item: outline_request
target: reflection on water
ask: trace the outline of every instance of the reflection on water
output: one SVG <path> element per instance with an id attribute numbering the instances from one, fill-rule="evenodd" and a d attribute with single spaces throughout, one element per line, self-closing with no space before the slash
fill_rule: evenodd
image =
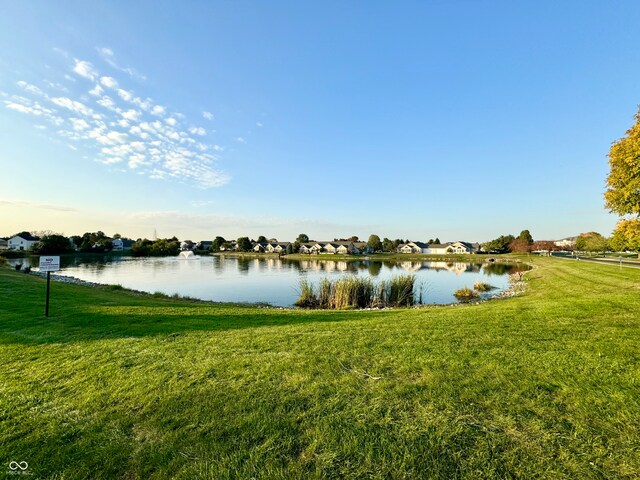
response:
<path id="1" fill-rule="evenodd" d="M 139 258 L 104 255 L 61 256 L 62 269 L 59 273 L 98 283 L 119 284 L 127 288 L 151 292 L 174 293 L 207 300 L 233 302 L 263 302 L 281 306 L 291 306 L 297 298 L 299 281 L 304 278 L 314 283 L 327 276 L 357 275 L 375 277 L 375 281 L 385 280 L 395 275 L 410 273 L 414 274 L 422 294 L 423 303 L 454 303 L 453 291 L 466 286 L 472 287 L 476 280 L 489 283 L 498 288 L 493 294 L 509 286 L 507 274 L 529 268 L 522 264 L 485 263 L 481 264 L 439 261 L 375 261 L 371 260 L 337 261 L 322 259 L 288 260 L 284 258 L 270 258 L 234 256 Z M 38 257 L 13 260 L 9 263 L 38 266 Z"/>

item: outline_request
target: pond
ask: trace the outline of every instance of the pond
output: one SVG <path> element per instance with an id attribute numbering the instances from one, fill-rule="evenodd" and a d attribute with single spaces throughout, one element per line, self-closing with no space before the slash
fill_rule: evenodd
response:
<path id="1" fill-rule="evenodd" d="M 485 263 L 481 264 L 449 261 L 386 261 L 364 260 L 336 261 L 328 259 L 291 260 L 271 257 L 210 256 L 146 258 L 107 255 L 103 256 L 62 256 L 59 274 L 101 284 L 119 284 L 126 288 L 153 293 L 177 294 L 205 300 L 227 302 L 267 303 L 276 306 L 292 306 L 298 297 L 300 280 L 305 279 L 316 285 L 324 277 L 333 279 L 346 275 L 369 276 L 375 282 L 403 274 L 415 274 L 417 289 L 416 301 L 425 304 L 447 304 L 456 302 L 452 292 L 464 287 L 473 287 L 475 281 L 485 282 L 495 287 L 489 294 L 494 295 L 509 287 L 508 274 L 528 268 L 522 264 Z M 39 257 L 9 260 L 11 264 L 37 265 Z"/>

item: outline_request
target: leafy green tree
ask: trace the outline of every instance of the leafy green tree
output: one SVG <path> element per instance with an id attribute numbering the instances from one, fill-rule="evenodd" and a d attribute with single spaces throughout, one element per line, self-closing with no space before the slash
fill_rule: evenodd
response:
<path id="1" fill-rule="evenodd" d="M 441 244 L 441 243 L 440 239 L 436 237 L 436 238 L 433 243 L 437 244 Z"/>
<path id="2" fill-rule="evenodd" d="M 377 252 L 382 250 L 382 243 L 379 236 L 374 234 L 371 234 L 368 239 L 367 244 L 368 246 L 372 251 Z"/>
<path id="3" fill-rule="evenodd" d="M 252 247 L 251 240 L 247 237 L 239 237 L 237 240 L 237 250 L 240 252 L 247 252 L 251 251 Z"/>
<path id="4" fill-rule="evenodd" d="M 611 147 L 608 155 L 609 159 L 610 171 L 607 181 L 607 189 L 604 195 L 606 207 L 622 216 L 615 229 L 611 241 L 612 247 L 618 251 L 625 250 L 640 252 L 640 110 L 636 113 L 634 125 L 626 132 L 626 136 L 615 142 Z M 627 215 L 633 218 L 623 218 Z"/>
<path id="5" fill-rule="evenodd" d="M 640 252 L 640 219 L 636 218 L 629 219 L 621 219 L 617 224 L 610 242 L 613 249 L 617 251 L 628 251 Z"/>
<path id="6" fill-rule="evenodd" d="M 392 251 L 396 251 L 397 247 L 402 244 L 408 242 L 405 242 L 401 239 L 397 239 L 393 240 L 393 247 Z"/>
<path id="7" fill-rule="evenodd" d="M 258 243 L 267 243 L 268 241 L 266 237 L 262 235 L 258 237 L 257 242 Z"/>
<path id="8" fill-rule="evenodd" d="M 306 234 L 302 233 L 298 235 L 292 246 L 292 252 L 297 254 L 300 250 L 300 248 L 303 243 L 307 243 L 309 242 L 309 238 Z"/>
<path id="9" fill-rule="evenodd" d="M 508 253 L 511 251 L 509 246 L 516 238 L 512 235 L 503 235 L 489 242 L 485 242 L 482 246 L 484 251 L 491 253 Z"/>
<path id="10" fill-rule="evenodd" d="M 382 242 L 382 250 L 386 252 L 390 252 L 394 250 L 394 245 L 393 241 L 388 238 L 385 237 Z"/>
<path id="11" fill-rule="evenodd" d="M 154 241 L 146 239 L 139 239 L 132 244 L 131 250 L 131 254 L 136 257 L 145 257 L 150 255 L 151 250 L 151 246 Z"/>
<path id="12" fill-rule="evenodd" d="M 177 255 L 180 251 L 180 244 L 178 241 L 171 239 L 159 239 L 154 241 L 150 247 L 150 255 L 155 256 L 173 256 Z"/>
<path id="13" fill-rule="evenodd" d="M 226 241 L 223 237 L 219 236 L 216 236 L 212 243 L 212 244 L 210 248 L 212 252 L 219 252 Z"/>
<path id="14" fill-rule="evenodd" d="M 534 242 L 533 238 L 529 231 L 530 230 L 523 230 L 516 239 L 525 242 L 530 245 Z"/>
<path id="15" fill-rule="evenodd" d="M 70 240 L 65 236 L 57 234 L 44 235 L 39 241 L 32 245 L 31 250 L 33 253 L 40 254 L 49 254 L 66 253 L 72 250 Z"/>
<path id="16" fill-rule="evenodd" d="M 137 257 L 156 256 L 175 256 L 179 254 L 180 250 L 180 242 L 174 237 L 170 239 L 158 239 L 154 241 L 147 239 L 139 239 L 132 244 L 131 251 L 132 255 Z"/>
<path id="17" fill-rule="evenodd" d="M 101 253 L 111 251 L 113 247 L 111 239 L 105 235 L 101 230 L 97 232 L 85 232 L 79 241 L 80 243 L 80 252 L 86 252 Z"/>
<path id="18" fill-rule="evenodd" d="M 609 159 L 610 171 L 607 181 L 607 189 L 604 195 L 606 207 L 622 216 L 627 214 L 640 215 L 640 110 L 635 116 L 635 124 L 626 132 L 626 136 L 618 140 L 612 145 L 608 155 Z"/>
<path id="19" fill-rule="evenodd" d="M 575 249 L 580 251 L 593 253 L 598 252 L 606 252 L 609 248 L 608 240 L 603 236 L 597 232 L 588 232 L 580 234 L 576 240 Z"/>
<path id="20" fill-rule="evenodd" d="M 82 237 L 78 235 L 75 235 L 70 237 L 70 241 L 73 243 L 72 248 L 75 244 L 75 249 L 79 249 L 82 243 Z"/>

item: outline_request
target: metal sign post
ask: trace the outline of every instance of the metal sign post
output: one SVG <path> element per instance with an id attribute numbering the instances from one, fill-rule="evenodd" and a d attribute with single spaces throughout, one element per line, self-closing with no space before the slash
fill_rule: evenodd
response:
<path id="1" fill-rule="evenodd" d="M 46 300 L 45 309 L 45 316 L 48 317 L 49 315 L 49 308 L 50 286 L 50 273 L 53 271 L 60 271 L 60 256 L 40 256 L 39 268 L 40 272 L 47 272 Z"/>

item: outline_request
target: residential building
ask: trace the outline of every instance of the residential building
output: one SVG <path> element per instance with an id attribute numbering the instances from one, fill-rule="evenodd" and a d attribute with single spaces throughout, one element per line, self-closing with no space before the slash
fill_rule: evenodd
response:
<path id="1" fill-rule="evenodd" d="M 480 249 L 480 244 L 460 241 L 450 242 L 442 244 L 428 244 L 421 242 L 411 242 L 400 244 L 397 248 L 397 253 L 430 254 L 434 255 L 447 254 L 466 254 L 477 253 Z"/>
<path id="2" fill-rule="evenodd" d="M 8 250 L 27 250 L 35 243 L 41 239 L 39 238 L 27 233 L 22 233 L 13 237 L 8 240 Z"/>
<path id="3" fill-rule="evenodd" d="M 112 251 L 119 251 L 130 250 L 132 246 L 133 242 L 133 240 L 129 239 L 118 238 L 116 239 L 112 239 Z"/>

